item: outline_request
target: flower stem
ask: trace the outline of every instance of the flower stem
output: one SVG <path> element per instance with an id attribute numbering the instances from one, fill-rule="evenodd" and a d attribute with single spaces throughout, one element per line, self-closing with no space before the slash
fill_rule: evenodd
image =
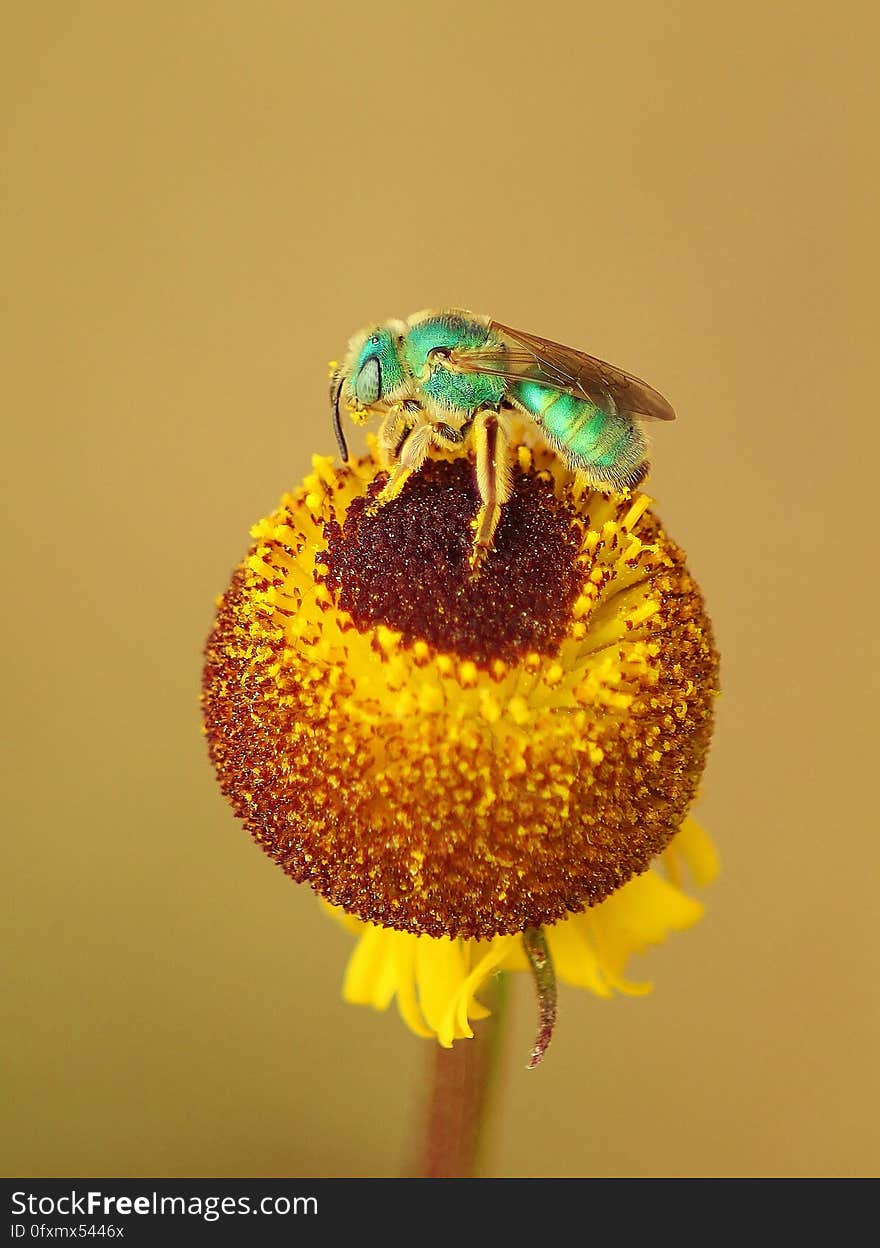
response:
<path id="1" fill-rule="evenodd" d="M 450 1049 L 434 1048 L 422 1144 L 416 1173 L 421 1177 L 474 1177 L 481 1147 L 485 1141 L 485 1126 L 496 1083 L 501 1049 L 503 1019 L 507 993 L 507 975 L 497 974 L 482 995 L 492 1015 L 475 1026 L 474 1038 L 456 1041 Z"/>

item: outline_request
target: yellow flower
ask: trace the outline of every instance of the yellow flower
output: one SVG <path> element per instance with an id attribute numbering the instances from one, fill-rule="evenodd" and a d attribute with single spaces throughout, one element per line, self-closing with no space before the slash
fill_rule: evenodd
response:
<path id="1" fill-rule="evenodd" d="M 708 851 L 688 816 L 709 747 L 718 660 L 700 592 L 643 493 L 623 499 L 592 492 L 549 451 L 520 442 L 513 492 L 497 532 L 495 550 L 476 579 L 467 563 L 478 497 L 467 458 L 438 452 L 408 483 L 400 498 L 374 512 L 369 505 L 385 481 L 376 453 L 342 468 L 316 456 L 311 476 L 251 531 L 255 543 L 222 599 L 206 653 L 203 706 L 210 751 L 223 791 L 258 843 L 295 880 L 306 881 L 361 934 L 346 979 L 346 996 L 383 1008 L 395 997 L 411 1028 L 450 1044 L 482 1013 L 474 995 L 491 970 L 525 967 L 520 934 L 544 927 L 559 977 L 601 993 L 640 990 L 622 979 L 627 955 L 696 920 L 701 908 L 654 868 L 652 860 L 670 866 L 678 849 L 705 875 Z"/>

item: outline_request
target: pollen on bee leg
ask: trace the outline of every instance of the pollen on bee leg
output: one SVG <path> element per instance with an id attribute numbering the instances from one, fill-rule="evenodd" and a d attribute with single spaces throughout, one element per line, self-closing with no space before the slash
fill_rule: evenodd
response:
<path id="1" fill-rule="evenodd" d="M 382 490 L 365 506 L 365 514 L 369 517 L 373 517 L 386 505 L 396 499 L 403 489 L 414 470 L 399 462 L 394 468 Z"/>
<path id="2" fill-rule="evenodd" d="M 385 459 L 392 458 L 400 446 L 405 426 L 405 415 L 402 405 L 398 405 L 389 410 L 379 429 L 377 437 L 377 446 Z"/>
<path id="3" fill-rule="evenodd" d="M 477 575 L 481 566 L 494 547 L 494 536 L 500 520 L 503 506 L 510 501 L 512 493 L 512 479 L 509 443 L 509 433 L 506 422 L 498 412 L 484 411 L 477 414 L 474 423 L 475 461 L 477 484 L 482 504 L 474 523 L 474 540 L 470 560 L 472 574 Z"/>
<path id="4" fill-rule="evenodd" d="M 472 574 L 477 575 L 485 561 L 492 551 L 494 546 L 494 535 L 501 517 L 501 504 L 483 504 L 472 523 L 474 535 L 472 547 L 469 558 L 469 563 Z"/>

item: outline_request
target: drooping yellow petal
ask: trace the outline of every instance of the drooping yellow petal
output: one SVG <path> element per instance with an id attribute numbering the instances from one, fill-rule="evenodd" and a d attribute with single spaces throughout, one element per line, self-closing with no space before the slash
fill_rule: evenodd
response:
<path id="1" fill-rule="evenodd" d="M 467 974 L 465 955 L 462 942 L 457 940 L 435 939 L 425 936 L 419 939 L 416 957 L 420 1004 L 426 1023 L 443 1043 L 448 1031 L 447 1019 L 450 1013 L 450 1006 Z M 449 1035 L 449 1045 L 453 1037 Z"/>
<path id="2" fill-rule="evenodd" d="M 642 952 L 648 946 L 662 943 L 670 932 L 691 927 L 702 915 L 705 909 L 700 902 L 686 895 L 655 871 L 650 870 L 630 881 L 600 905 L 585 913 L 603 970 L 621 992 L 647 992 L 649 985 L 630 984 L 623 980 L 623 974 L 630 955 Z"/>
<path id="3" fill-rule="evenodd" d="M 474 1000 L 475 995 L 492 972 L 500 967 L 512 943 L 518 943 L 518 937 L 503 936 L 494 938 L 491 942 L 471 942 L 479 947 L 481 953 L 467 977 L 460 986 L 455 998 L 451 1004 L 451 1019 L 447 1019 L 447 1035 L 452 1021 L 463 1037 L 469 1037 L 473 1035 L 469 1019 L 476 1016 L 474 1006 L 478 1007 L 484 1017 L 487 1012 L 482 1005 Z"/>
<path id="4" fill-rule="evenodd" d="M 547 930 L 551 953 L 558 978 L 575 986 L 585 988 L 602 997 L 612 997 L 613 993 L 591 940 L 588 924 L 584 923 L 585 915 L 574 915 L 569 919 Z"/>
<path id="5" fill-rule="evenodd" d="M 489 1015 L 476 996 L 491 975 L 498 971 L 525 971 L 529 969 L 519 934 L 496 937 L 489 941 L 451 940 L 401 932 L 364 923 L 325 903 L 324 909 L 359 938 L 345 973 L 344 998 L 383 1010 L 396 998 L 401 1016 L 415 1035 L 433 1037 L 446 1048 L 456 1040 L 474 1036 L 472 1023 Z M 641 995 L 651 990 L 651 984 L 624 977 L 630 958 L 665 940 L 669 933 L 690 927 L 703 915 L 703 906 L 654 868 L 630 880 L 603 902 L 546 928 L 551 954 L 558 979 L 607 999 L 615 994 Z M 687 819 L 674 843 L 675 851 L 697 878 L 707 880 L 718 868 L 713 843 L 693 820 Z M 669 874 L 670 863 L 664 854 L 662 864 Z"/>
<path id="6" fill-rule="evenodd" d="M 334 906 L 324 898 L 318 897 L 319 903 L 324 912 L 333 918 L 344 927 L 346 931 L 359 936 L 367 925 L 361 920 L 352 915 L 347 914 L 341 907 Z"/>
<path id="7" fill-rule="evenodd" d="M 379 1010 L 386 1009 L 394 996 L 396 971 L 393 953 L 393 931 L 363 924 L 363 929 L 346 969 L 343 986 L 343 997 L 351 1003 L 370 1005 Z"/>
<path id="8" fill-rule="evenodd" d="M 416 990 L 416 962 L 418 937 L 407 933 L 394 932 L 393 955 L 395 970 L 395 990 L 400 1014 L 403 1020 L 415 1034 L 425 1037 L 431 1037 L 435 1032 L 426 1024 L 419 1003 Z"/>
<path id="9" fill-rule="evenodd" d="M 686 817 L 679 832 L 671 844 L 679 849 L 697 886 L 704 886 L 714 881 L 720 872 L 720 858 L 715 844 L 701 826 L 691 817 Z"/>

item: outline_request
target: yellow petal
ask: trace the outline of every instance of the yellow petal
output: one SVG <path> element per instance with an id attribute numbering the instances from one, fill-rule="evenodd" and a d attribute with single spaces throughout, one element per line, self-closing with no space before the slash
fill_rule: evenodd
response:
<path id="1" fill-rule="evenodd" d="M 474 1035 L 469 1023 L 471 1017 L 486 1016 L 487 1011 L 480 1003 L 474 1000 L 475 995 L 491 973 L 500 967 L 511 943 L 518 943 L 518 936 L 500 936 L 489 942 L 479 942 L 477 946 L 482 952 L 473 968 L 460 987 L 456 998 L 452 1003 L 450 1016 L 446 1021 L 447 1034 L 452 1029 L 457 1039 Z"/>
<path id="2" fill-rule="evenodd" d="M 347 913 L 340 907 L 331 904 L 323 898 L 318 898 L 319 902 L 323 910 L 349 932 L 359 935 L 367 926 L 363 921 Z"/>
<path id="3" fill-rule="evenodd" d="M 438 1036 L 444 1027 L 444 1021 L 460 987 L 466 977 L 466 965 L 462 944 L 459 940 L 436 939 L 425 936 L 418 939 L 416 955 L 416 971 L 421 1009 L 426 1023 Z"/>
<path id="4" fill-rule="evenodd" d="M 423 1037 L 431 1037 L 435 1033 L 426 1024 L 419 1006 L 416 991 L 416 957 L 418 937 L 409 933 L 394 932 L 393 955 L 396 983 L 395 988 L 400 1015 L 409 1028 L 416 1034 Z"/>
<path id="5" fill-rule="evenodd" d="M 672 844 L 680 851 L 696 884 L 702 886 L 710 883 L 718 876 L 720 869 L 720 860 L 717 849 L 709 836 L 693 818 L 688 817 L 684 821 Z"/>
<path id="6" fill-rule="evenodd" d="M 646 991 L 647 987 L 633 984 L 623 987 L 622 976 L 629 957 L 644 950 L 647 946 L 662 943 L 670 932 L 684 929 L 696 923 L 705 911 L 702 904 L 686 895 L 652 869 L 633 879 L 587 914 L 593 938 L 602 967 L 606 974 L 618 981 L 622 991 Z"/>
<path id="7" fill-rule="evenodd" d="M 559 978 L 575 986 L 585 988 L 602 997 L 610 998 L 613 994 L 591 941 L 589 926 L 583 913 L 546 929 L 555 970 Z"/>
<path id="8" fill-rule="evenodd" d="M 367 924 L 353 951 L 346 969 L 343 985 L 343 997 L 351 1003 L 370 1005 L 379 1010 L 386 1009 L 394 995 L 395 985 L 395 971 L 390 938 L 394 934 L 385 929 Z"/>

